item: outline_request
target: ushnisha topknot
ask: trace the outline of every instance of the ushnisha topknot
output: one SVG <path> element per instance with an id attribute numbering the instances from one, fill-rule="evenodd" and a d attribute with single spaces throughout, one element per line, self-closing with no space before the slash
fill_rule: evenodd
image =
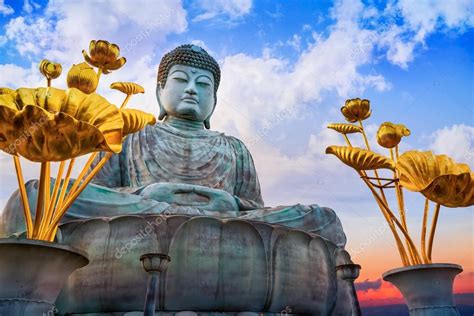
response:
<path id="1" fill-rule="evenodd" d="M 190 66 L 210 71 L 214 77 L 214 91 L 216 94 L 220 81 L 220 69 L 218 64 L 215 59 L 211 56 L 202 48 L 198 46 L 190 44 L 186 44 L 177 47 L 170 52 L 164 55 L 159 65 L 157 81 L 164 87 L 170 70 L 173 66 L 178 64 Z"/>

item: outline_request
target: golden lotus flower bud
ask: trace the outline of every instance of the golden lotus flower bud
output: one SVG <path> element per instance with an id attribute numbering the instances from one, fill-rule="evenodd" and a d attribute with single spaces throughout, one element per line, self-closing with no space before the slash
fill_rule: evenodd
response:
<path id="1" fill-rule="evenodd" d="M 60 76 L 62 72 L 62 68 L 61 64 L 52 62 L 46 59 L 44 59 L 40 62 L 39 69 L 41 73 L 41 74 L 49 80 L 55 79 L 59 77 Z"/>
<path id="2" fill-rule="evenodd" d="M 130 82 L 115 82 L 110 85 L 110 89 L 114 89 L 128 95 L 132 95 L 140 93 L 144 93 L 145 91 L 143 87 L 137 84 Z"/>
<path id="3" fill-rule="evenodd" d="M 338 123 L 332 123 L 334 124 L 329 124 L 327 127 L 330 129 L 332 129 L 342 134 L 360 133 L 362 132 L 362 128 L 358 126 L 350 124 Z"/>
<path id="4" fill-rule="evenodd" d="M 381 155 L 375 153 L 371 151 L 359 148 L 354 147 L 338 146 L 329 146 L 326 150 L 326 154 L 332 154 L 339 158 L 342 162 L 356 170 L 371 170 L 384 168 L 394 170 L 395 166 L 393 161 Z"/>
<path id="5" fill-rule="evenodd" d="M 405 125 L 401 124 L 396 124 L 389 122 L 382 123 L 377 132 L 377 141 L 380 146 L 387 148 L 393 148 L 397 146 L 400 142 L 403 136 L 409 136 L 411 133 L 409 129 Z"/>
<path id="6" fill-rule="evenodd" d="M 401 185 L 409 190 L 422 193 L 427 199 L 448 207 L 466 207 L 474 205 L 474 174 L 470 169 L 468 165 L 457 163 L 449 157 L 445 155 L 435 155 L 431 152 L 408 151 L 399 157 L 396 167 L 399 172 Z"/>
<path id="7" fill-rule="evenodd" d="M 103 74 L 107 74 L 113 70 L 117 70 L 123 66 L 126 62 L 126 58 L 124 57 L 119 58 L 120 52 L 120 48 L 116 44 L 112 44 L 107 41 L 103 40 L 91 40 L 89 48 L 89 56 L 84 49 L 82 52 L 86 62 L 93 66 L 102 69 Z"/>
<path id="8" fill-rule="evenodd" d="M 83 92 L 87 94 L 93 93 L 96 89 L 98 84 L 98 78 L 96 72 L 85 62 L 77 65 L 73 65 L 68 73 L 67 78 L 67 84 L 69 88 L 76 88 Z"/>
<path id="9" fill-rule="evenodd" d="M 346 120 L 352 123 L 364 120 L 370 117 L 371 113 L 370 104 L 370 100 L 357 98 L 353 99 L 346 100 L 345 105 L 340 109 Z"/>

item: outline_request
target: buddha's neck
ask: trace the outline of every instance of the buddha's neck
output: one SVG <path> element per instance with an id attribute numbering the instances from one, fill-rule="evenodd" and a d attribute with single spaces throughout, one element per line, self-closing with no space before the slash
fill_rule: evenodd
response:
<path id="1" fill-rule="evenodd" d="M 169 125 L 178 129 L 186 131 L 190 131 L 203 130 L 204 126 L 203 122 L 188 120 L 176 117 L 168 116 L 167 116 L 164 122 Z"/>

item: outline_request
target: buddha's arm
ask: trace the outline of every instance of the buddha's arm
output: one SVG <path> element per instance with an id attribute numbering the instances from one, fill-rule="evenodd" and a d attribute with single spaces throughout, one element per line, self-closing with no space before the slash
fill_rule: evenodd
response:
<path id="1" fill-rule="evenodd" d="M 109 188 L 118 188 L 123 186 L 122 176 L 122 172 L 120 164 L 120 159 L 121 154 L 114 154 L 92 180 L 91 182 L 95 184 Z M 94 161 L 90 169 L 94 168 L 105 155 L 105 153 L 101 152 Z"/>
<path id="2" fill-rule="evenodd" d="M 253 209 L 261 208 L 265 205 L 262 199 L 260 186 L 255 166 L 251 154 L 242 142 L 235 138 L 231 138 L 237 160 L 236 169 L 236 184 L 234 190 L 235 197 L 239 206 L 240 211 L 252 210 Z"/>

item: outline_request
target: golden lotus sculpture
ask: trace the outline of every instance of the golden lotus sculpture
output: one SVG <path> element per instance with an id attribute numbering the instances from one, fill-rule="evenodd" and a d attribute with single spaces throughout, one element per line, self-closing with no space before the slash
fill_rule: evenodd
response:
<path id="1" fill-rule="evenodd" d="M 331 124 L 327 126 L 343 135 L 347 146 L 331 146 L 326 149 L 326 153 L 334 155 L 357 172 L 374 197 L 394 236 L 402 261 L 405 266 L 431 263 L 434 238 L 441 206 L 452 207 L 466 207 L 474 205 L 474 174 L 466 164 L 458 163 L 446 155 L 435 155 L 431 152 L 409 151 L 399 154 L 399 145 L 403 137 L 410 135 L 410 131 L 405 125 L 388 122 L 382 123 L 377 132 L 377 144 L 389 150 L 389 157 L 372 152 L 362 121 L 371 116 L 370 101 L 358 99 L 347 100 L 341 111 L 346 120 L 357 125 L 338 123 Z M 420 247 L 416 246 L 408 230 L 407 219 L 405 208 L 404 187 L 410 191 L 421 193 L 425 198 Z M 353 147 L 347 134 L 360 133 L 363 138 L 366 148 L 359 148 Z M 394 189 L 397 202 L 398 216 L 394 212 L 386 196 L 386 190 Z M 427 243 L 427 231 L 430 201 L 435 203 L 429 237 Z M 378 170 L 386 168 L 392 171 L 392 177 L 388 178 L 380 177 Z M 373 170 L 373 174 L 369 175 L 369 170 Z"/>
<path id="2" fill-rule="evenodd" d="M 99 69 L 99 77 L 100 73 L 109 74 L 111 71 L 120 69 L 126 62 L 126 57 L 119 57 L 120 53 L 120 49 L 117 45 L 104 40 L 97 40 L 99 41 L 91 40 L 89 48 L 89 55 L 85 50 L 81 51 L 87 63 Z"/>
<path id="3" fill-rule="evenodd" d="M 87 57 L 86 61 L 100 69 L 97 73 L 86 62 L 73 66 L 66 77 L 69 89 L 64 90 L 51 87 L 51 81 L 61 75 L 62 65 L 43 59 L 40 63 L 39 70 L 47 80 L 47 87 L 10 89 L 0 87 L 0 150 L 13 156 L 26 224 L 28 238 L 51 241 L 54 239 L 60 220 L 70 206 L 112 155 L 121 151 L 124 137 L 140 130 L 149 124 L 155 124 L 156 120 L 153 115 L 134 109 L 123 109 L 132 94 L 145 92 L 142 87 L 133 83 L 120 84 L 118 90 L 125 92 L 127 96 L 120 108 L 108 102 L 105 98 L 94 92 L 99 82 L 101 72 L 106 73 L 120 68 L 125 62 L 125 58 L 118 59 L 119 49 L 117 45 L 102 41 L 91 41 L 91 57 Z M 41 164 L 38 194 L 34 216 L 32 216 L 28 201 L 21 164 L 21 157 Z M 75 164 L 75 158 L 90 154 L 77 179 L 72 183 L 71 175 Z M 59 163 L 58 172 L 52 191 L 50 181 L 51 163 Z M 107 153 L 91 168 L 99 152 Z"/>

